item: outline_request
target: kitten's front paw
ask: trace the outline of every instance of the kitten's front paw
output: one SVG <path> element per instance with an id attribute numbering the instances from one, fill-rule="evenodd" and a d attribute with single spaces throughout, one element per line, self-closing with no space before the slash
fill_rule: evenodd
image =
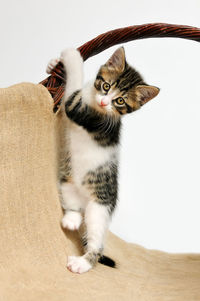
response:
<path id="1" fill-rule="evenodd" d="M 92 265 L 83 257 L 85 256 L 69 256 L 68 259 L 67 268 L 72 272 L 81 274 L 82 273 L 89 271 L 92 267 Z"/>
<path id="2" fill-rule="evenodd" d="M 82 63 L 83 61 L 82 57 L 79 51 L 74 48 L 68 48 L 66 49 L 61 52 L 61 58 L 60 56 L 61 63 L 62 61 L 65 65 L 67 64 L 71 64 L 76 62 L 78 63 Z"/>
<path id="3" fill-rule="evenodd" d="M 62 220 L 62 225 L 63 227 L 73 231 L 76 230 L 78 230 L 81 224 L 82 220 L 82 216 L 80 212 L 71 211 L 67 211 Z"/>
<path id="4" fill-rule="evenodd" d="M 48 64 L 46 70 L 47 73 L 50 74 L 51 74 L 52 71 L 57 64 L 58 64 L 59 60 L 58 58 L 54 59 L 51 59 Z"/>

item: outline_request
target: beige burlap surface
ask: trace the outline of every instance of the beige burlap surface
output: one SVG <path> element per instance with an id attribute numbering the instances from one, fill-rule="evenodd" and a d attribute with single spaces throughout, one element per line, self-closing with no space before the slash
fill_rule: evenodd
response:
<path id="1" fill-rule="evenodd" d="M 80 246 L 78 237 L 76 233 L 64 232 L 60 226 L 60 220 L 62 215 L 56 185 L 56 143 L 58 135 L 57 125 L 60 118 L 52 113 L 53 101 L 48 91 L 41 85 L 25 83 L 0 90 L 0 301 L 62 301 L 66 300 L 97 301 L 103 300 L 114 301 L 120 300 L 135 301 L 200 301 L 200 255 L 189 254 L 181 255 L 174 255 L 156 251 L 148 250 L 136 245 L 127 243 L 110 233 L 107 239 L 106 254 L 111 256 L 118 262 L 118 268 L 114 269 L 97 264 L 95 268 L 89 272 L 81 275 L 73 274 L 66 269 L 67 255 L 80 254 Z"/>

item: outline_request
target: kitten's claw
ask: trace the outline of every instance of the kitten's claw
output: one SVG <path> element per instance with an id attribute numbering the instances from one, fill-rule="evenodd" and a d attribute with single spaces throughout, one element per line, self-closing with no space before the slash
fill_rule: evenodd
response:
<path id="1" fill-rule="evenodd" d="M 82 220 L 82 216 L 80 212 L 71 211 L 67 211 L 62 220 L 62 225 L 63 227 L 68 229 L 72 231 L 77 230 L 78 230 L 81 224 Z"/>
<path id="2" fill-rule="evenodd" d="M 51 74 L 51 73 L 54 68 L 58 63 L 60 60 L 61 59 L 57 58 L 55 59 L 51 59 L 48 64 L 46 70 L 47 73 L 50 74 Z"/>
<path id="3" fill-rule="evenodd" d="M 85 256 L 68 256 L 68 259 L 67 268 L 72 272 L 81 274 L 88 271 L 92 268 L 92 265 L 83 257 Z"/>

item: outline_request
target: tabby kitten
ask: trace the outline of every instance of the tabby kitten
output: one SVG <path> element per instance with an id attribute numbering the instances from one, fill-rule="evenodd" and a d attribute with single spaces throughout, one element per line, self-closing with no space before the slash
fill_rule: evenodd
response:
<path id="1" fill-rule="evenodd" d="M 62 220 L 62 226 L 70 230 L 78 230 L 84 218 L 85 231 L 83 238 L 86 253 L 82 256 L 69 256 L 67 266 L 70 271 L 77 273 L 82 273 L 91 269 L 97 261 L 114 267 L 114 262 L 108 258 L 102 255 L 104 240 L 111 216 L 116 206 L 118 185 L 118 157 L 120 134 L 121 116 L 134 111 L 156 96 L 160 92 L 157 87 L 147 85 L 142 78 L 141 75 L 126 62 L 124 48 L 118 48 L 106 63 L 101 67 L 97 74 L 95 81 L 90 83 L 83 87 L 83 61 L 79 52 L 74 49 L 68 49 L 62 52 L 60 60 L 64 65 L 67 79 L 66 89 L 63 101 L 67 117 L 67 121 L 65 136 L 66 141 L 64 155 L 61 161 L 59 176 L 62 199 L 61 203 L 64 210 L 64 216 Z M 58 60 L 51 60 L 47 68 L 49 74 L 56 64 Z"/>

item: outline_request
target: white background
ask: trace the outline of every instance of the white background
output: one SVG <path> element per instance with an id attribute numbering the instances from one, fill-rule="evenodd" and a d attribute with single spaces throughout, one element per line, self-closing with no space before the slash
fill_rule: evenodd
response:
<path id="1" fill-rule="evenodd" d="M 171 252 L 200 252 L 200 240 L 199 236 L 200 224 L 200 193 L 199 189 L 200 169 L 200 145 L 199 140 L 200 116 L 200 45 L 196 42 L 178 39 L 149 39 L 139 41 L 129 42 L 125 47 L 128 62 L 141 72 L 148 83 L 160 87 L 161 91 L 158 97 L 146 105 L 139 111 L 123 119 L 123 126 L 121 155 L 119 204 L 111 225 L 111 230 L 127 241 L 137 243 L 149 248 L 159 249 Z M 45 73 L 46 65 L 50 58 L 57 57 L 62 49 L 68 47 L 77 47 L 98 35 L 109 30 L 126 26 L 154 22 L 161 22 L 190 25 L 200 27 L 200 1 L 190 0 L 145 1 L 87 0 L 82 1 L 54 0 L 8 0 L 1 1 L 0 20 L 0 37 L 1 41 L 0 60 L 0 86 L 4 87 L 23 81 L 38 82 L 47 77 Z M 88 60 L 85 64 L 85 80 L 93 79 L 100 65 L 106 61 L 116 47 L 114 47 Z"/>

